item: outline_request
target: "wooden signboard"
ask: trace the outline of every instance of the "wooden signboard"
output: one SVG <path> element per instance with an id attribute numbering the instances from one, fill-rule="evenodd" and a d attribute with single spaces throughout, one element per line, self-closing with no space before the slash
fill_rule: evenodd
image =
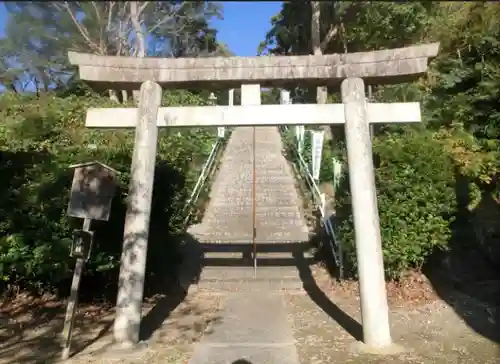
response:
<path id="1" fill-rule="evenodd" d="M 72 185 L 70 199 L 67 211 L 68 216 L 86 219 L 107 221 L 109 218 L 112 200 L 116 187 L 116 180 L 118 172 L 112 168 L 96 161 L 69 166 L 75 169 Z"/>

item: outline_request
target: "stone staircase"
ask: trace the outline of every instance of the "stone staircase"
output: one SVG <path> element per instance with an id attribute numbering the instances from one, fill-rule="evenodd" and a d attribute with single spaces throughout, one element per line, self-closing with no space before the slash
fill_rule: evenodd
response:
<path id="1" fill-rule="evenodd" d="M 257 253 L 257 276 L 254 275 L 252 238 L 253 232 L 252 193 L 253 127 L 238 127 L 233 131 L 223 154 L 219 170 L 211 187 L 210 200 L 201 223 L 190 227 L 188 231 L 200 252 L 202 269 L 197 288 L 218 288 L 223 290 L 258 289 L 264 289 L 269 286 L 280 289 L 302 288 L 302 284 L 296 265 L 298 259 L 306 261 L 311 258 L 308 253 L 310 231 L 300 210 L 301 202 L 296 190 L 293 172 L 283 154 L 281 137 L 276 127 L 256 127 L 255 159 L 256 169 L 256 217 L 255 226 Z"/>

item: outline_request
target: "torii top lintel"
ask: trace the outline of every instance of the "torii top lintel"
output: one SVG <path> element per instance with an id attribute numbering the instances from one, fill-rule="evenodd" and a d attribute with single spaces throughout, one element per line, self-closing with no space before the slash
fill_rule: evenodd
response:
<path id="1" fill-rule="evenodd" d="M 84 53 L 68 52 L 70 64 L 79 66 L 80 78 L 100 87 L 120 89 L 139 89 L 141 83 L 147 80 L 155 81 L 165 88 L 232 88 L 239 88 L 241 84 L 260 84 L 265 87 L 284 87 L 305 84 L 312 86 L 338 85 L 346 77 L 362 77 L 367 84 L 392 84 L 411 81 L 426 73 L 429 59 L 437 55 L 440 43 L 432 43 L 400 48 L 375 51 L 315 56 L 311 55 L 299 56 L 222 57 L 194 58 L 146 58 L 103 56 Z"/>

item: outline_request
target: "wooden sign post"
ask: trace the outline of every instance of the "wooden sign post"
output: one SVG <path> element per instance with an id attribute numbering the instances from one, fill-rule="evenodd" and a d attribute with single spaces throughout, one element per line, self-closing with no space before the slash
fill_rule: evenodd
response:
<path id="1" fill-rule="evenodd" d="M 99 220 L 108 221 L 110 212 L 112 199 L 116 188 L 116 177 L 118 172 L 110 167 L 98 162 L 91 162 L 69 166 L 74 169 L 74 174 L 69 204 L 67 211 L 67 215 L 72 217 L 83 218 L 84 220 L 82 229 L 74 232 L 70 255 L 76 259 L 69 300 L 68 300 L 64 324 L 63 335 L 63 342 L 62 359 L 66 360 L 70 357 L 72 332 L 74 323 L 78 299 L 78 293 L 80 282 L 84 267 L 85 262 L 89 259 L 93 243 L 93 234 L 90 230 L 91 220 Z"/>

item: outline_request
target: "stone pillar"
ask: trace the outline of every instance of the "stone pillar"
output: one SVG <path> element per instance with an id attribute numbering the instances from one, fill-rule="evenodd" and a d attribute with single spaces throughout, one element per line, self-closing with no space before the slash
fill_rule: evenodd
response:
<path id="1" fill-rule="evenodd" d="M 290 92 L 286 90 L 281 90 L 280 93 L 280 104 L 291 104 L 290 97 Z"/>
<path id="2" fill-rule="evenodd" d="M 358 267 L 364 343 L 371 347 L 379 348 L 387 346 L 392 343 L 390 332 L 386 291 L 384 274 L 382 248 L 375 182 L 371 140 L 369 126 L 366 113 L 366 102 L 363 79 L 358 78 L 347 79 L 342 82 L 341 87 L 342 100 L 345 108 L 345 130 L 348 158 L 349 175 L 355 233 L 355 237 Z"/>
<path id="3" fill-rule="evenodd" d="M 260 105 L 261 103 L 261 96 L 260 85 L 258 84 L 245 84 L 241 86 L 241 105 Z"/>
<path id="4" fill-rule="evenodd" d="M 124 237 L 119 278 L 119 284 L 114 327 L 114 338 L 116 342 L 124 346 L 132 346 L 139 342 L 139 334 L 145 275 L 150 218 L 158 134 L 157 121 L 158 110 L 161 104 L 162 90 L 158 84 L 147 80 L 141 85 L 138 109 L 138 118 L 135 133 L 135 141 L 131 169 L 128 202 L 124 231 Z"/>
<path id="5" fill-rule="evenodd" d="M 234 104 L 234 89 L 230 89 L 229 92 L 228 101 L 228 105 L 233 106 Z"/>

